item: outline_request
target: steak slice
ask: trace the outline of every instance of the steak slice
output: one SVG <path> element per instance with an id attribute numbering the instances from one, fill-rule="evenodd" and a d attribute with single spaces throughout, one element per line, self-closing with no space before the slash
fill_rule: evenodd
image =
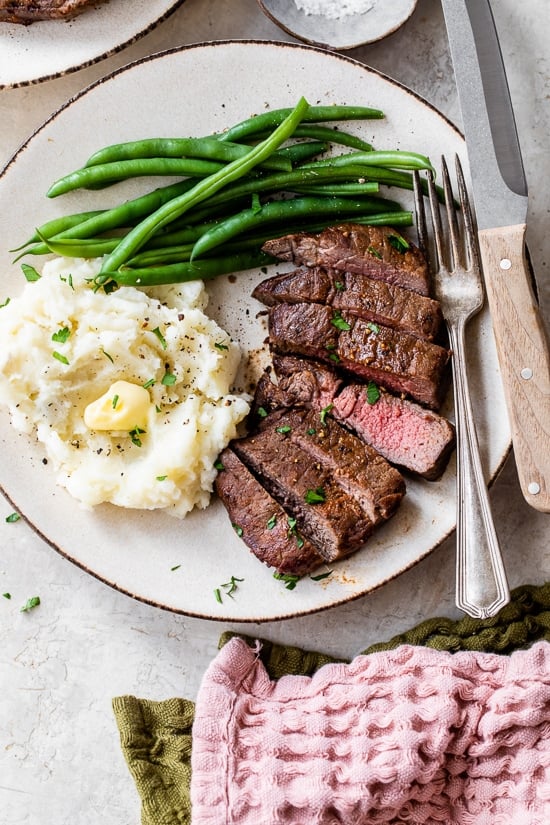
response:
<path id="1" fill-rule="evenodd" d="M 336 310 L 343 311 L 372 322 L 404 331 L 427 340 L 435 340 L 440 330 L 443 318 L 439 302 L 401 287 L 373 279 L 359 273 L 341 272 L 320 267 L 302 267 L 293 272 L 280 274 L 262 281 L 254 290 L 252 295 L 267 306 L 283 303 L 311 302 L 330 305 Z"/>
<path id="2" fill-rule="evenodd" d="M 319 233 L 303 233 L 291 234 L 265 242 L 262 247 L 264 251 L 279 259 L 310 267 L 321 266 L 339 271 L 359 273 L 373 279 L 385 281 L 419 293 L 425 296 L 430 296 L 430 279 L 427 261 L 418 247 L 407 241 L 393 228 L 346 223 L 326 228 Z"/>
<path id="3" fill-rule="evenodd" d="M 331 414 L 369 444 L 373 445 L 389 462 L 431 481 L 438 479 L 445 469 L 455 445 L 455 431 L 453 425 L 444 417 L 425 409 L 416 403 L 382 392 L 377 402 L 369 405 L 364 385 L 350 384 L 334 399 Z"/>
<path id="4" fill-rule="evenodd" d="M 333 478 L 343 489 L 357 500 L 363 510 L 375 525 L 392 517 L 405 494 L 405 483 L 400 473 L 394 468 L 374 449 L 362 441 L 334 420 L 317 411 L 294 408 L 274 413 L 262 421 L 261 428 L 269 427 L 277 430 L 284 429 L 287 439 L 310 456 L 312 460 L 329 469 Z"/>
<path id="5" fill-rule="evenodd" d="M 280 427 L 266 426 L 252 435 L 232 442 L 232 449 L 266 489 L 296 521 L 298 532 L 310 540 L 318 549 L 325 561 L 331 562 L 349 555 L 360 548 L 374 529 L 374 524 L 353 496 L 346 492 L 334 478 L 331 468 L 313 460 L 310 455 L 289 439 Z"/>
<path id="6" fill-rule="evenodd" d="M 92 0 L 0 0 L 0 22 L 18 23 L 27 25 L 36 21 L 71 17 L 80 12 L 84 6 L 91 4 Z"/>
<path id="7" fill-rule="evenodd" d="M 445 469 L 455 445 L 455 431 L 453 425 L 444 417 L 409 400 L 382 391 L 375 404 L 368 403 L 365 385 L 344 383 L 335 376 L 335 370 L 315 362 L 288 356 L 275 356 L 273 362 L 278 384 L 274 383 L 267 371 L 260 379 L 257 390 L 263 411 L 292 407 L 296 405 L 318 411 L 323 409 L 381 454 L 386 460 L 402 469 L 431 481 L 438 479 Z M 314 384 L 324 387 L 323 391 Z"/>
<path id="8" fill-rule="evenodd" d="M 219 457 L 223 467 L 219 472 L 215 481 L 215 489 L 226 509 L 232 523 L 245 543 L 258 559 L 279 573 L 301 576 L 310 572 L 322 564 L 324 560 L 312 544 L 297 533 L 292 519 L 261 485 L 234 453 L 229 449 L 225 449 Z"/>
<path id="9" fill-rule="evenodd" d="M 370 323 L 344 312 L 336 314 L 332 308 L 319 304 L 277 304 L 269 310 L 269 338 L 273 349 L 282 354 L 297 354 L 318 359 L 326 363 L 333 364 L 365 380 L 372 380 L 393 391 L 408 394 L 419 402 L 433 409 L 439 409 L 446 387 L 445 372 L 450 353 L 442 347 L 396 330 L 381 326 L 374 329 Z"/>

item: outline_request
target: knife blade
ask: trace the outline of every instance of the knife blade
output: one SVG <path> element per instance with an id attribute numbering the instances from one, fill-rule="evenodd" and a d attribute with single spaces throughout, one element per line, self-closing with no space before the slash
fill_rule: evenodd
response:
<path id="1" fill-rule="evenodd" d="M 442 0 L 444 14 L 462 117 L 472 183 L 472 189 L 487 298 L 490 311 L 510 424 L 516 465 L 522 493 L 529 505 L 544 512 L 550 512 L 550 361 L 548 339 L 533 289 L 531 275 L 526 256 L 525 237 L 528 206 L 528 193 L 514 115 L 498 37 L 489 0 Z"/>

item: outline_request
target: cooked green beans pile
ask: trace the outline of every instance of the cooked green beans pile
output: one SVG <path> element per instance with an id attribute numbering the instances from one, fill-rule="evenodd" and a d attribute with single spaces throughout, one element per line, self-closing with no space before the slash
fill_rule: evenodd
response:
<path id="1" fill-rule="evenodd" d="M 384 117 L 381 110 L 355 106 L 311 106 L 302 97 L 294 108 L 276 109 L 248 118 L 222 133 L 198 138 L 152 138 L 107 146 L 94 153 L 82 167 L 54 182 L 46 194 L 52 199 L 73 190 L 105 188 L 128 179 L 158 176 L 178 178 L 175 183 L 164 185 L 111 208 L 60 216 L 41 225 L 25 243 L 13 250 L 18 256 L 51 254 L 103 259 L 96 286 L 155 285 L 204 278 L 271 263 L 272 259 L 260 250 L 266 240 L 289 232 L 318 231 L 334 223 L 347 221 L 375 225 L 411 225 L 412 215 L 399 204 L 380 195 L 380 185 L 412 190 L 412 169 L 434 169 L 427 157 L 410 151 L 378 150 L 354 134 L 325 124 Z M 334 156 L 335 146 L 344 147 L 349 151 Z"/>

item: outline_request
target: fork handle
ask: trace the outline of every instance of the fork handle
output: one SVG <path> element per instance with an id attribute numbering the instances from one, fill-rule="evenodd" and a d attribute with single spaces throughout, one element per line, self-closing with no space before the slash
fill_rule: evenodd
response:
<path id="1" fill-rule="evenodd" d="M 461 321 L 449 327 L 449 335 L 453 358 L 454 395 L 457 425 L 457 522 L 456 605 L 472 617 L 485 618 L 495 615 L 510 599 L 508 584 L 492 516 L 487 488 L 481 464 L 477 437 L 470 399 L 465 359 L 464 331 L 465 323 Z"/>
<path id="2" fill-rule="evenodd" d="M 550 359 L 547 338 L 537 302 L 531 284 L 531 276 L 525 255 L 525 223 L 514 226 L 479 231 L 479 239 L 488 303 L 490 308 L 500 368 L 510 423 L 516 466 L 523 496 L 530 506 L 544 512 L 550 512 Z"/>

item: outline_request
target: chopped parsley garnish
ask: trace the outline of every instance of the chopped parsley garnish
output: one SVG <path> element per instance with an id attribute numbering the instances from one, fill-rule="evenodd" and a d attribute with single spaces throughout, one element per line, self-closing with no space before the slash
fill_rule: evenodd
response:
<path id="1" fill-rule="evenodd" d="M 165 339 L 159 327 L 157 327 L 152 330 L 152 332 L 158 339 L 161 344 L 162 348 L 165 349 L 167 348 L 167 344 Z"/>
<path id="2" fill-rule="evenodd" d="M 340 358 L 337 353 L 330 353 L 328 357 L 329 357 L 329 359 L 335 363 L 339 363 L 340 362 Z"/>
<path id="3" fill-rule="evenodd" d="M 217 459 L 214 463 L 214 467 L 219 471 L 224 470 L 225 468 L 222 461 L 219 459 Z"/>
<path id="4" fill-rule="evenodd" d="M 178 565 L 175 565 L 170 568 L 171 572 L 178 570 L 181 566 L 181 564 L 176 564 Z"/>
<path id="5" fill-rule="evenodd" d="M 20 612 L 27 612 L 31 610 L 40 605 L 40 596 L 35 596 L 28 599 L 24 606 L 20 607 Z"/>
<path id="6" fill-rule="evenodd" d="M 142 442 L 140 436 L 146 433 L 145 430 L 137 426 L 128 433 L 134 445 L 140 447 L 142 446 Z"/>
<path id="7" fill-rule="evenodd" d="M 308 489 L 304 497 L 305 502 L 312 505 L 326 502 L 326 496 L 324 491 L 322 487 L 319 487 L 315 489 Z"/>
<path id="8" fill-rule="evenodd" d="M 298 548 L 300 549 L 304 546 L 304 541 L 300 534 L 297 531 L 297 523 L 296 519 L 292 517 L 288 517 L 287 522 L 289 528 L 287 534 L 288 538 L 295 537 Z"/>
<path id="9" fill-rule="evenodd" d="M 65 283 L 67 283 L 74 291 L 74 287 L 72 274 L 69 274 L 66 278 L 60 275 L 60 280 Z"/>
<path id="10" fill-rule="evenodd" d="M 232 524 L 232 526 L 238 536 L 241 537 L 243 536 L 243 528 L 236 524 Z"/>
<path id="11" fill-rule="evenodd" d="M 69 365 L 69 360 L 62 354 L 56 351 L 53 351 L 52 356 L 60 362 L 66 365 Z"/>
<path id="12" fill-rule="evenodd" d="M 367 250 L 372 256 L 378 259 L 382 259 L 382 255 L 378 250 L 371 246 L 369 246 Z"/>
<path id="13" fill-rule="evenodd" d="M 233 595 L 238 588 L 238 583 L 244 582 L 244 579 L 233 576 L 231 578 L 227 583 L 222 583 L 219 587 L 214 590 L 214 592 L 216 599 L 221 604 L 223 600 L 222 595 L 222 590 L 224 595 L 226 595 L 233 599 L 234 597 Z"/>
<path id="14" fill-rule="evenodd" d="M 280 433 L 281 434 L 286 434 L 290 432 L 291 432 L 291 427 L 288 425 L 283 425 L 281 426 L 276 428 L 276 432 Z"/>
<path id="15" fill-rule="evenodd" d="M 112 400 L 112 408 L 115 410 L 119 400 L 119 395 L 117 394 L 115 394 Z"/>
<path id="16" fill-rule="evenodd" d="M 15 523 L 19 521 L 21 517 L 19 513 L 15 512 L 14 512 L 9 515 L 5 518 L 6 523 Z"/>
<path id="17" fill-rule="evenodd" d="M 332 402 L 330 404 L 324 407 L 320 412 L 320 420 L 323 425 L 326 423 L 326 418 L 327 414 L 331 411 L 333 407 L 333 406 Z"/>
<path id="18" fill-rule="evenodd" d="M 268 413 L 266 409 L 262 406 L 261 406 L 257 409 L 257 413 L 259 417 L 264 418 L 268 415 Z"/>
<path id="19" fill-rule="evenodd" d="M 21 264 L 21 268 L 27 282 L 34 282 L 40 280 L 41 276 L 38 272 L 33 266 L 24 263 Z"/>
<path id="20" fill-rule="evenodd" d="M 405 252 L 410 248 L 410 244 L 400 235 L 392 234 L 388 236 L 388 241 L 392 247 L 401 253 Z"/>
<path id="21" fill-rule="evenodd" d="M 312 427 L 310 427 L 306 432 L 307 435 L 315 435 L 316 433 L 316 429 Z"/>
<path id="22" fill-rule="evenodd" d="M 11 594 L 8 592 L 6 592 L 2 594 L 3 596 L 3 598 L 10 600 L 11 598 Z"/>
<path id="23" fill-rule="evenodd" d="M 101 348 L 101 350 L 102 354 L 109 359 L 111 363 L 114 363 L 114 360 L 112 356 L 103 348 Z"/>
<path id="24" fill-rule="evenodd" d="M 369 381 L 366 390 L 367 401 L 369 405 L 373 405 L 379 400 L 380 396 L 380 392 L 378 387 L 374 381 Z"/>
<path id="25" fill-rule="evenodd" d="M 8 297 L 1 305 L 0 303 L 0 308 L 2 308 L 6 306 L 10 303 L 10 298 Z"/>
<path id="26" fill-rule="evenodd" d="M 162 481 L 166 480 L 168 476 L 166 475 L 160 475 L 155 477 L 157 481 Z"/>
<path id="27" fill-rule="evenodd" d="M 369 330 L 375 334 L 378 334 L 380 331 L 380 326 L 372 322 L 368 322 L 366 325 Z"/>
<path id="28" fill-rule="evenodd" d="M 345 288 L 345 286 L 343 282 L 339 281 L 335 281 L 334 286 L 337 291 L 343 291 Z"/>
<path id="29" fill-rule="evenodd" d="M 66 326 L 61 328 L 56 332 L 52 334 L 51 340 L 58 343 L 65 343 L 69 338 L 71 333 L 68 327 Z"/>
<path id="30" fill-rule="evenodd" d="M 214 344 L 215 348 L 216 348 L 220 350 L 228 350 L 229 348 L 228 346 L 220 342 L 215 342 Z"/>
<path id="31" fill-rule="evenodd" d="M 311 581 L 320 581 L 327 578 L 331 575 L 333 571 L 331 570 L 324 573 L 319 574 L 315 576 L 310 576 Z"/>
<path id="32" fill-rule="evenodd" d="M 277 522 L 277 515 L 273 514 L 268 520 L 266 524 L 266 526 L 268 530 L 272 530 L 275 526 Z"/>
<path id="33" fill-rule="evenodd" d="M 272 576 L 277 580 L 285 582 L 285 588 L 289 590 L 294 590 L 300 578 L 299 576 L 291 574 L 285 574 L 276 572 Z"/>
<path id="34" fill-rule="evenodd" d="M 339 312 L 335 312 L 331 320 L 332 325 L 336 327 L 336 328 L 340 330 L 347 331 L 351 329 L 351 325 L 345 320 Z"/>
<path id="35" fill-rule="evenodd" d="M 171 386 L 175 384 L 176 382 L 176 377 L 173 373 L 166 372 L 163 377 L 161 381 L 162 385 L 167 386 Z"/>
<path id="36" fill-rule="evenodd" d="M 151 378 L 143 384 L 143 388 L 148 389 L 154 385 L 155 383 L 155 379 L 153 378 Z"/>

